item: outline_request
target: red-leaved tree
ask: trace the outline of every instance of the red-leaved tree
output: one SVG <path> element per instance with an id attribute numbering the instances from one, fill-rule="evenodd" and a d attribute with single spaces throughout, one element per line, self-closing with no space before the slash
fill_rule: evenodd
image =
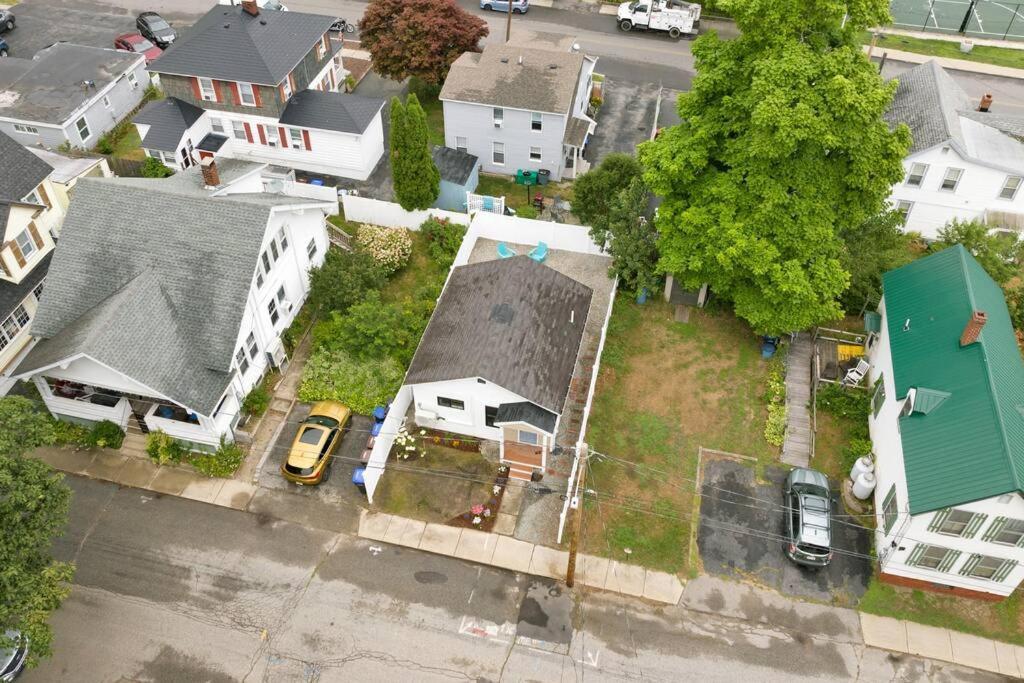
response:
<path id="1" fill-rule="evenodd" d="M 477 50 L 479 40 L 488 34 L 488 26 L 484 20 L 465 11 L 452 0 L 371 0 L 359 25 L 362 46 L 370 52 L 375 70 L 381 75 L 398 81 L 412 75 L 437 86 L 443 82 L 452 63 L 464 52 Z"/>

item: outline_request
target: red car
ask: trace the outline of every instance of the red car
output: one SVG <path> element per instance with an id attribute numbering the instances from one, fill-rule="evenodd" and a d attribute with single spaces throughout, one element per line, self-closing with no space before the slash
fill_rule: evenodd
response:
<path id="1" fill-rule="evenodd" d="M 155 45 L 139 33 L 126 33 L 117 37 L 114 42 L 115 49 L 122 50 L 144 55 L 147 65 L 157 58 L 162 54 L 163 50 Z"/>

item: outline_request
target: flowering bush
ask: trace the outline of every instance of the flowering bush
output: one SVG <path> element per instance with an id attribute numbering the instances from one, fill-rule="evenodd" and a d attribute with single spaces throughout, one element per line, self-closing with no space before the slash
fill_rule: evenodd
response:
<path id="1" fill-rule="evenodd" d="M 417 455 L 417 449 L 415 442 L 415 437 L 409 433 L 405 426 L 401 426 L 398 431 L 393 446 L 396 459 L 407 459 Z M 419 457 L 423 458 L 426 452 L 420 451 L 418 454 Z"/>
<path id="2" fill-rule="evenodd" d="M 412 249 L 412 238 L 408 230 L 361 224 L 356 237 L 356 242 L 359 249 L 371 256 L 386 275 L 390 275 L 406 265 L 411 255 Z"/>
<path id="3" fill-rule="evenodd" d="M 310 402 L 322 400 L 336 400 L 346 405 L 358 414 L 370 414 L 376 406 L 386 404 L 395 394 L 402 384 L 404 370 L 393 358 L 383 358 L 372 361 L 359 361 L 343 350 L 318 349 L 310 357 L 304 369 L 298 395 L 300 400 Z"/>
<path id="4" fill-rule="evenodd" d="M 471 511 L 474 515 L 478 515 L 482 514 L 485 508 L 483 504 L 476 504 L 471 507 Z"/>

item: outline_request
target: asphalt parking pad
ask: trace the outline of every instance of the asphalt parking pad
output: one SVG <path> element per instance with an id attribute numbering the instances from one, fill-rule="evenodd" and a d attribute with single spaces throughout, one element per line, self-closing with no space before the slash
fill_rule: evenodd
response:
<path id="1" fill-rule="evenodd" d="M 698 547 L 704 568 L 708 573 L 750 579 L 791 595 L 825 601 L 859 599 L 865 592 L 872 573 L 872 563 L 864 556 L 870 553 L 871 532 L 838 515 L 844 514 L 835 491 L 833 497 L 832 546 L 835 552 L 829 567 L 817 569 L 796 565 L 782 552 L 785 529 L 782 489 L 788 470 L 775 467 L 766 468 L 763 483 L 756 480 L 754 466 L 727 459 L 704 459 Z"/>
<path id="2" fill-rule="evenodd" d="M 570 592 L 558 583 L 547 579 L 533 578 L 530 582 L 520 607 L 517 629 L 517 641 L 532 647 L 567 655 L 573 634 L 572 620 L 573 601 Z"/>
<path id="3" fill-rule="evenodd" d="M 597 118 L 597 128 L 587 144 L 584 157 L 595 166 L 609 154 L 615 152 L 635 154 L 636 145 L 649 139 L 653 130 L 660 88 L 657 84 L 629 82 L 606 79 L 603 86 L 604 101 Z"/>

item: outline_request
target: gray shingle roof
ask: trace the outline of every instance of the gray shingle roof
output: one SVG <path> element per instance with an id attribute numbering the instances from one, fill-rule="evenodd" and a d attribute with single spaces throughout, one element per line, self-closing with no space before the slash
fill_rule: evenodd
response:
<path id="1" fill-rule="evenodd" d="M 579 148 L 583 147 L 590 125 L 591 121 L 579 117 L 573 116 L 567 124 L 563 138 L 563 144 Z"/>
<path id="2" fill-rule="evenodd" d="M 79 156 L 73 157 L 37 147 L 26 147 L 30 152 L 53 168 L 49 177 L 52 182 L 66 183 L 88 172 L 104 159 L 99 156 Z"/>
<path id="3" fill-rule="evenodd" d="M 52 256 L 52 252 L 43 257 L 23 279 L 17 284 L 6 281 L 0 281 L 0 319 L 4 318 L 11 313 L 14 309 L 36 286 L 46 276 Z"/>
<path id="4" fill-rule="evenodd" d="M 53 170 L 51 166 L 6 134 L 0 132 L 0 200 L 20 201 L 37 186 L 46 179 Z M 6 226 L 6 220 L 0 223 L 0 236 Z"/>
<path id="5" fill-rule="evenodd" d="M 567 114 L 571 106 L 584 59 L 582 53 L 531 48 L 510 44 L 487 44 L 482 53 L 464 53 L 453 63 L 440 94 L 440 99 L 563 114 Z"/>
<path id="6" fill-rule="evenodd" d="M 327 92 L 316 90 L 303 90 L 292 96 L 279 119 L 280 124 L 357 134 L 363 133 L 384 105 L 384 99 L 367 97 L 351 94 Z"/>
<path id="7" fill-rule="evenodd" d="M 0 60 L 0 116 L 19 120 L 58 124 L 65 123 L 79 107 L 96 97 L 104 87 L 144 60 L 144 56 L 116 50 L 63 43 L 57 43 L 37 53 L 32 59 L 8 58 Z M 95 82 L 95 88 L 83 88 L 82 83 L 87 80 Z"/>
<path id="8" fill-rule="evenodd" d="M 966 118 L 986 125 L 1018 139 L 1024 139 L 1024 116 L 989 112 L 981 112 L 980 111 L 960 111 L 961 118 Z"/>
<path id="9" fill-rule="evenodd" d="M 538 428 L 550 434 L 554 434 L 557 419 L 556 415 L 530 402 L 518 402 L 512 403 L 500 404 L 497 409 L 494 421 L 495 425 L 523 422 Z"/>
<path id="10" fill-rule="evenodd" d="M 78 183 L 49 272 L 43 299 L 30 331 L 41 340 L 18 368 L 27 373 L 76 354 L 87 354 L 195 411 L 210 415 L 228 382 L 232 354 L 273 202 L 244 195 L 211 198 L 159 180 L 83 179 Z M 292 198 L 279 197 L 277 203 L 296 203 Z"/>
<path id="11" fill-rule="evenodd" d="M 247 82 L 275 86 L 312 50 L 314 45 L 329 29 L 336 17 L 288 11 L 262 11 L 256 18 L 243 11 L 240 6 L 216 5 L 148 67 L 152 72 L 204 77 L 222 80 Z"/>
<path id="12" fill-rule="evenodd" d="M 432 149 L 432 158 L 439 171 L 441 179 L 459 185 L 464 185 L 469 179 L 478 162 L 478 158 L 476 156 L 460 150 L 435 145 Z"/>
<path id="13" fill-rule="evenodd" d="M 132 119 L 133 123 L 149 125 L 150 127 L 142 141 L 143 148 L 169 152 L 176 152 L 183 135 L 205 112 L 201 108 L 172 97 L 151 101 Z"/>
<path id="14" fill-rule="evenodd" d="M 962 140 L 958 111 L 969 108 L 967 95 L 935 60 L 931 60 L 897 76 L 898 87 L 886 118 L 891 124 L 904 123 L 910 128 L 913 138 L 911 154 L 950 141 L 962 148 Z"/>
<path id="15" fill-rule="evenodd" d="M 406 383 L 411 384 L 476 377 L 484 378 L 556 414 L 560 414 L 568 391 L 592 296 L 590 288 L 524 255 L 457 267 L 453 271 L 420 342 L 406 377 Z"/>

